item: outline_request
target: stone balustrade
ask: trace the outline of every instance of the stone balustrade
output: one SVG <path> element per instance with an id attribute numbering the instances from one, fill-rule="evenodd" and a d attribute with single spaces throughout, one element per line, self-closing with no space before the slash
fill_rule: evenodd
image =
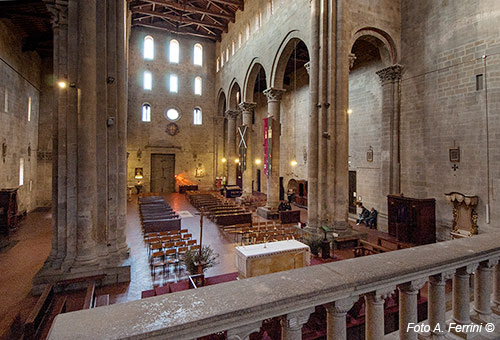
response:
<path id="1" fill-rule="evenodd" d="M 302 339 L 301 328 L 307 321 L 315 306 L 324 305 L 327 311 L 327 339 L 346 340 L 346 313 L 360 295 L 366 298 L 366 340 L 382 340 L 384 332 L 384 299 L 395 290 L 399 288 L 400 339 L 417 339 L 417 332 L 406 332 L 407 324 L 417 321 L 417 291 L 428 281 L 429 324 L 433 330 L 438 323 L 442 331 L 427 335 L 429 339 L 439 338 L 446 330 L 446 323 L 469 324 L 473 322 L 491 322 L 493 318 L 490 296 L 493 301 L 493 310 L 497 312 L 500 299 L 500 271 L 498 261 L 500 254 L 500 233 L 490 233 L 467 238 L 309 267 L 205 287 L 197 290 L 186 291 L 88 310 L 61 314 L 56 318 L 48 338 L 52 340 L 74 339 L 191 339 L 227 330 L 228 339 L 248 339 L 251 333 L 258 331 L 263 320 L 281 316 L 283 339 L 290 340 Z M 445 283 L 447 278 L 453 278 L 453 303 L 452 320 L 446 321 L 445 313 Z M 474 307 L 470 308 L 469 277 L 474 273 Z M 463 338 L 470 337 L 464 333 Z"/>

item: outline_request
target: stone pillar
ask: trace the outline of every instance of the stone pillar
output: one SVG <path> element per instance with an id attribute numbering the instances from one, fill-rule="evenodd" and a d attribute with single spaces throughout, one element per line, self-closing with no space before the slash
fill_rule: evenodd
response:
<path id="1" fill-rule="evenodd" d="M 314 308 L 309 308 L 301 311 L 291 313 L 284 316 L 282 316 L 281 322 L 282 330 L 281 328 L 282 333 L 281 340 L 302 340 L 302 328 L 305 323 L 309 320 L 310 314 L 314 313 Z"/>
<path id="2" fill-rule="evenodd" d="M 446 286 L 446 280 L 452 277 L 453 272 L 434 275 L 429 278 L 428 291 L 428 318 L 431 331 L 425 338 L 434 339 L 442 338 L 447 334 L 446 327 L 446 294 L 445 290 Z"/>
<path id="3" fill-rule="evenodd" d="M 386 194 L 397 194 L 401 192 L 400 181 L 400 122 L 401 100 L 401 80 L 404 69 L 402 65 L 396 64 L 376 72 L 380 79 L 382 87 L 382 126 L 387 126 L 390 128 L 382 130 L 381 156 L 382 172 L 382 188 L 386 188 L 387 192 L 383 192 L 384 198 Z"/>
<path id="4" fill-rule="evenodd" d="M 386 298 L 392 294 L 393 289 L 388 289 L 381 291 L 376 291 L 365 295 L 365 334 L 366 340 L 379 340 L 384 338 L 384 303 Z"/>
<path id="5" fill-rule="evenodd" d="M 493 299 L 492 310 L 495 314 L 500 315 L 500 264 L 496 264 L 494 271 L 493 284 Z"/>
<path id="6" fill-rule="evenodd" d="M 473 313 L 471 316 L 472 321 L 479 324 L 484 324 L 492 321 L 491 297 L 493 280 L 492 282 L 493 267 L 498 264 L 498 259 L 481 262 L 478 268 L 475 272 L 474 279 L 474 302 Z"/>
<path id="7" fill-rule="evenodd" d="M 226 110 L 226 118 L 228 122 L 227 157 L 227 166 L 228 176 L 227 185 L 236 185 L 236 165 L 235 160 L 237 159 L 236 146 L 236 119 L 240 112 L 236 110 Z"/>
<path id="8" fill-rule="evenodd" d="M 417 334 L 414 330 L 407 331 L 408 324 L 412 323 L 415 324 L 417 323 L 417 304 L 418 306 L 417 296 L 420 288 L 425 284 L 426 280 L 418 280 L 403 284 L 398 287 L 399 291 L 399 335 L 401 340 L 417 340 Z"/>
<path id="9" fill-rule="evenodd" d="M 260 322 L 257 322 L 240 327 L 232 329 L 227 331 L 227 339 L 230 340 L 249 340 L 250 335 L 253 333 L 259 332 L 261 327 L 262 321 L 258 321 Z"/>
<path id="10" fill-rule="evenodd" d="M 452 319 L 447 323 L 453 322 L 460 325 L 467 325 L 472 324 L 470 317 L 470 291 L 469 287 L 470 275 L 474 272 L 478 265 L 471 265 L 457 269 L 453 279 L 453 293 L 452 300 L 453 310 Z M 463 338 L 468 339 L 472 338 L 475 335 L 468 333 L 459 333 L 452 327 L 451 331 Z"/>
<path id="11" fill-rule="evenodd" d="M 325 307 L 327 314 L 327 340 L 347 340 L 346 316 L 347 312 L 351 309 L 354 304 L 360 297 L 356 296 L 336 301 L 325 305 Z"/>
<path id="12" fill-rule="evenodd" d="M 279 201 L 279 187 L 280 165 L 280 138 L 281 134 L 280 111 L 281 100 L 284 90 L 269 88 L 263 91 L 267 98 L 268 102 L 268 110 L 269 116 L 273 118 L 275 122 L 277 131 L 273 131 L 272 140 L 272 157 L 271 174 L 267 178 L 267 201 L 266 208 L 272 210 L 278 209 Z"/>
<path id="13" fill-rule="evenodd" d="M 239 104 L 240 112 L 241 110 L 242 116 L 243 126 L 247 126 L 246 135 L 246 143 L 247 147 L 246 154 L 246 168 L 243 172 L 243 196 L 252 196 L 253 165 L 252 144 L 252 116 L 255 109 L 256 105 L 255 103 L 248 103 L 244 102 Z"/>

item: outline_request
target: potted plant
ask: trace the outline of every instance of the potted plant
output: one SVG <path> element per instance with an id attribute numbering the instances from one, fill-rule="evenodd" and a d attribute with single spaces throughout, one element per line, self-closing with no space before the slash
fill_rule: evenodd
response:
<path id="1" fill-rule="evenodd" d="M 220 254 L 214 253 L 213 249 L 209 246 L 204 245 L 201 249 L 201 254 L 199 250 L 187 250 L 184 256 L 184 262 L 187 270 L 191 275 L 202 274 L 205 270 L 214 266 L 218 264 L 217 260 Z M 200 266 L 202 270 L 202 273 L 199 273 L 198 269 Z"/>
<path id="2" fill-rule="evenodd" d="M 316 235 L 310 235 L 305 239 L 305 243 L 309 246 L 311 252 L 314 256 L 318 256 L 319 251 L 321 247 L 322 242 L 322 238 Z"/>

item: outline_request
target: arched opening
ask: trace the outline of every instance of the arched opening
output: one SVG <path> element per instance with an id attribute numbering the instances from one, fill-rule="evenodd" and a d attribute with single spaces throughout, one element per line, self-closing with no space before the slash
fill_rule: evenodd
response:
<path id="1" fill-rule="evenodd" d="M 227 137 L 227 121 L 224 117 L 226 110 L 226 97 L 225 93 L 221 90 L 218 95 L 217 108 L 217 115 L 216 121 L 219 125 L 216 129 L 215 163 L 216 171 L 217 183 L 219 187 L 222 183 L 222 180 L 226 173 L 225 166 L 225 162 L 222 160 L 226 157 Z"/>
<path id="2" fill-rule="evenodd" d="M 172 63 L 179 63 L 179 56 L 180 52 L 179 43 L 177 40 L 173 39 L 172 39 L 169 44 L 169 61 Z"/>
<path id="3" fill-rule="evenodd" d="M 193 61 L 194 65 L 202 66 L 203 62 L 203 48 L 201 44 L 198 43 L 194 45 L 194 50 Z"/>
<path id="4" fill-rule="evenodd" d="M 350 214 L 356 214 L 357 203 L 361 202 L 369 209 L 373 206 L 377 211 L 386 211 L 386 196 L 389 192 L 383 174 L 389 171 L 386 163 L 389 157 L 385 150 L 389 147 L 385 136 L 389 134 L 390 120 L 383 114 L 383 89 L 377 72 L 393 64 L 394 52 L 381 35 L 377 34 L 357 36 L 351 50 L 349 80 L 349 108 L 348 112 L 349 130 L 349 210 Z"/>
<path id="5" fill-rule="evenodd" d="M 234 110 L 238 108 L 238 106 L 241 102 L 242 97 L 241 96 L 241 90 L 239 84 L 235 81 L 234 81 L 230 88 L 229 93 L 229 109 Z"/>
<path id="6" fill-rule="evenodd" d="M 144 49 L 143 51 L 144 59 L 151 60 L 155 59 L 154 58 L 154 39 L 150 36 L 149 35 L 144 38 Z"/>

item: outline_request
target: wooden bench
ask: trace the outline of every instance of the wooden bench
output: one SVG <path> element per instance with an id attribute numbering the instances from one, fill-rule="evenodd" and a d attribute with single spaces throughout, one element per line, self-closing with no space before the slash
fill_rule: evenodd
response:
<path id="1" fill-rule="evenodd" d="M 389 239 L 382 237 L 378 237 L 378 239 L 377 244 L 380 246 L 384 246 L 384 242 L 389 244 L 393 249 L 393 250 L 397 250 L 407 248 L 407 246 L 397 241 Z M 385 247 L 388 248 L 390 247 Z"/>
<path id="2" fill-rule="evenodd" d="M 97 307 L 109 305 L 109 294 L 99 295 L 101 296 L 96 296 L 95 290 L 96 286 L 94 281 L 87 288 L 86 295 L 82 309 L 89 309 Z"/>

